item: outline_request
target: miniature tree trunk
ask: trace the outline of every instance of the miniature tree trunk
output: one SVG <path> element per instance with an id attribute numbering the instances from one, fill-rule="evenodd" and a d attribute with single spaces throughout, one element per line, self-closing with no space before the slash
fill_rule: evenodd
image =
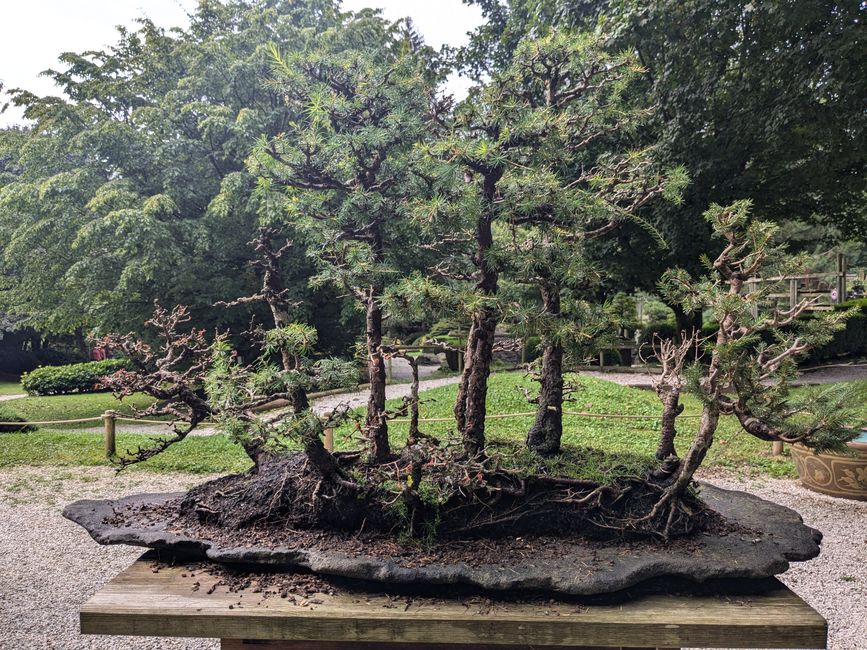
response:
<path id="1" fill-rule="evenodd" d="M 485 443 L 485 426 L 487 383 L 493 356 L 493 348 L 498 318 L 496 309 L 484 302 L 473 313 L 464 359 L 465 365 L 454 410 L 458 426 L 461 432 L 465 453 L 469 456 L 476 456 L 483 451 Z M 477 288 L 485 300 L 498 292 L 498 273 L 488 262 L 487 256 L 493 245 L 492 223 L 494 216 L 494 198 L 497 182 L 503 172 L 493 172 L 485 175 L 483 186 L 483 212 L 477 221 L 476 238 L 477 249 L 473 260 L 478 270 Z"/>
<path id="2" fill-rule="evenodd" d="M 657 459 L 662 460 L 671 456 L 677 456 L 674 442 L 676 435 L 676 417 L 682 413 L 684 406 L 679 402 L 680 394 L 680 389 L 671 389 L 667 391 L 661 391 L 657 388 L 657 392 L 663 405 L 663 410 L 661 422 L 661 428 L 658 447 L 655 455 Z"/>
<path id="3" fill-rule="evenodd" d="M 386 375 L 385 362 L 382 347 L 382 310 L 377 300 L 378 295 L 371 287 L 366 307 L 366 342 L 368 358 L 369 386 L 369 396 L 365 426 L 366 434 L 371 445 L 372 459 L 379 463 L 387 461 L 391 454 L 388 437 L 387 423 L 385 415 L 386 387 Z"/>
<path id="4" fill-rule="evenodd" d="M 535 420 L 528 434 L 527 443 L 530 448 L 538 453 L 546 455 L 557 453 L 560 448 L 562 433 L 562 408 L 564 395 L 563 362 L 564 351 L 562 344 L 556 341 L 549 341 L 544 348 L 542 362 L 538 406 Z M 556 285 L 543 284 L 541 289 L 545 313 L 556 317 L 560 313 L 560 292 Z"/>

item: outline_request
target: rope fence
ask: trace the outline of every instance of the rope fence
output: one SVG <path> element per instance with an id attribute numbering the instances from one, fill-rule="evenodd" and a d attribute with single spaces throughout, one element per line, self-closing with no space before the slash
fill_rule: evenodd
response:
<path id="1" fill-rule="evenodd" d="M 171 426 L 172 422 L 167 420 L 141 419 L 125 417 L 114 411 L 108 410 L 100 416 L 62 420 L 10 422 L 0 421 L 0 426 L 21 427 L 72 424 L 92 422 L 103 422 L 105 454 L 108 459 L 116 456 L 116 445 L 117 423 L 122 422 L 138 424 L 151 424 L 167 426 Z M 563 416 L 603 419 L 638 420 L 659 420 L 662 415 L 642 415 L 564 411 Z M 535 411 L 487 415 L 487 419 L 502 419 L 520 417 L 535 417 Z M 324 444 L 329 451 L 334 451 L 334 431 L 332 427 L 327 427 L 324 432 Z M 437 418 L 419 418 L 419 423 L 434 423 L 453 422 L 454 418 L 446 417 Z M 390 421 L 394 423 L 410 423 L 410 418 L 397 418 Z M 681 415 L 680 418 L 699 418 L 701 415 Z M 321 416 L 323 420 L 328 420 L 330 415 L 326 413 Z"/>

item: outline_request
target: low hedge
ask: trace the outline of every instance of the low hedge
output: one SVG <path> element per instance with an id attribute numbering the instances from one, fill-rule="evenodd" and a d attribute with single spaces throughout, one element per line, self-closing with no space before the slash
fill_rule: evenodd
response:
<path id="1" fill-rule="evenodd" d="M 129 367 L 129 361 L 122 359 L 109 359 L 105 360 L 59 366 L 43 366 L 23 375 L 21 381 L 23 387 L 29 395 L 40 396 L 97 392 L 96 383 L 103 377 L 111 374 L 120 369 Z"/>
<path id="2" fill-rule="evenodd" d="M 867 299 L 850 300 L 835 307 L 835 311 L 845 310 L 857 307 L 858 311 L 847 319 L 845 328 L 834 333 L 832 340 L 828 344 L 810 352 L 807 359 L 808 363 L 813 364 L 838 359 L 847 359 L 863 357 L 867 356 Z"/>
<path id="3" fill-rule="evenodd" d="M 847 310 L 855 307 L 859 310 L 847 320 L 844 329 L 834 333 L 831 342 L 810 352 L 803 362 L 807 365 L 814 365 L 831 360 L 867 357 L 867 299 L 850 300 L 834 307 L 835 311 Z M 675 338 L 677 334 L 677 327 L 669 321 L 649 323 L 642 328 L 641 342 L 644 346 L 643 355 L 647 358 L 651 353 L 650 347 L 655 334 L 662 338 Z M 715 334 L 718 325 L 713 322 L 703 324 L 702 335 L 706 337 Z M 773 338 L 769 331 L 762 336 L 769 344 Z M 813 314 L 805 314 L 802 319 L 814 318 Z"/>

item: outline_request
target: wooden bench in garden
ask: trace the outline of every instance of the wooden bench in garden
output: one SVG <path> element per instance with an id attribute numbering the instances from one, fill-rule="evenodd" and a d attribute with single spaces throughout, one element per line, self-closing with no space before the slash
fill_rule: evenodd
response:
<path id="1" fill-rule="evenodd" d="M 296 602 L 249 588 L 232 592 L 224 586 L 210 589 L 220 578 L 184 565 L 158 568 L 145 555 L 107 584 L 80 609 L 81 633 L 98 634 L 220 638 L 224 650 L 245 648 L 295 650 L 520 650 L 551 648 L 677 648 L 684 647 L 773 648 L 826 648 L 827 622 L 788 588 L 775 580 L 767 581 L 765 590 L 747 595 L 728 593 L 681 595 L 650 594 L 622 602 L 590 605 L 554 600 L 531 605 L 468 597 L 427 599 L 405 596 L 369 595 L 355 591 L 333 595 L 321 594 Z M 440 593 L 445 596 L 450 588 L 443 586 Z"/>

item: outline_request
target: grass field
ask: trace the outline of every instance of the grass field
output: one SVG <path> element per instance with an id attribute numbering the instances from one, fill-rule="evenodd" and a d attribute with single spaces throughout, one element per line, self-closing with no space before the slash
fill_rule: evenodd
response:
<path id="1" fill-rule="evenodd" d="M 4 395 L 21 394 L 25 392 L 19 382 L 2 380 L 0 383 L 0 396 Z"/>
<path id="2" fill-rule="evenodd" d="M 597 379 L 578 376 L 579 389 L 566 410 L 645 416 L 636 420 L 594 419 L 565 416 L 564 442 L 568 445 L 592 447 L 601 451 L 652 455 L 656 447 L 660 407 L 655 394 Z M 95 465 L 108 464 L 103 455 L 103 443 L 101 434 L 68 430 L 62 431 L 46 428 L 30 434 L 0 434 L 0 466 L 23 465 Z M 705 465 L 777 477 L 794 477 L 796 472 L 788 456 L 772 457 L 770 443 L 760 441 L 742 432 L 734 419 L 724 417 Z M 155 471 L 182 471 L 200 473 L 241 471 L 250 465 L 240 448 L 220 435 L 190 438 L 135 469 Z M 108 408 L 118 409 L 118 402 L 108 393 L 40 398 L 27 398 L 5 403 L 32 420 L 97 416 Z M 491 376 L 488 409 L 489 414 L 505 414 L 533 411 L 516 387 L 536 388 L 521 373 L 500 373 Z M 487 435 L 490 441 L 521 443 L 532 420 L 532 416 L 517 416 L 503 419 L 490 419 L 487 424 Z M 450 418 L 457 386 L 451 385 L 423 392 L 422 417 Z M 117 446 L 119 452 L 146 442 L 146 436 L 124 433 L 120 424 Z M 697 419 L 683 418 L 679 420 L 679 450 L 685 450 Z M 453 422 L 422 423 L 423 432 L 445 437 L 453 427 Z M 405 440 L 408 424 L 393 421 L 390 426 L 390 436 L 396 448 Z M 335 434 L 337 449 L 351 448 L 355 444 L 350 437 L 351 427 L 345 426 Z M 867 382 L 858 382 L 861 415 L 867 420 Z M 701 407 L 695 398 L 686 397 L 684 416 L 697 415 Z M 136 399 L 138 406 L 144 406 L 149 398 Z"/>
<path id="3" fill-rule="evenodd" d="M 46 421 L 65 420 L 98 417 L 108 410 L 113 410 L 127 414 L 132 413 L 132 407 L 142 409 L 152 403 L 153 399 L 144 395 L 135 395 L 120 402 L 110 393 L 90 393 L 82 394 L 36 397 L 27 397 L 3 402 L 5 408 L 13 411 L 28 421 Z M 99 426 L 98 422 L 65 425 L 61 428 L 79 428 Z"/>
<path id="4" fill-rule="evenodd" d="M 111 465 L 104 455 L 103 439 L 101 434 L 70 430 L 66 431 L 41 430 L 31 433 L 12 433 L 0 434 L 0 467 L 22 465 L 82 466 Z M 251 464 L 241 449 L 222 435 L 202 437 L 191 437 L 145 463 L 131 467 L 132 471 L 179 472 L 198 473 L 237 472 L 247 469 Z M 119 433 L 116 441 L 118 452 L 123 454 L 126 449 L 134 450 L 148 440 L 142 435 Z"/>

